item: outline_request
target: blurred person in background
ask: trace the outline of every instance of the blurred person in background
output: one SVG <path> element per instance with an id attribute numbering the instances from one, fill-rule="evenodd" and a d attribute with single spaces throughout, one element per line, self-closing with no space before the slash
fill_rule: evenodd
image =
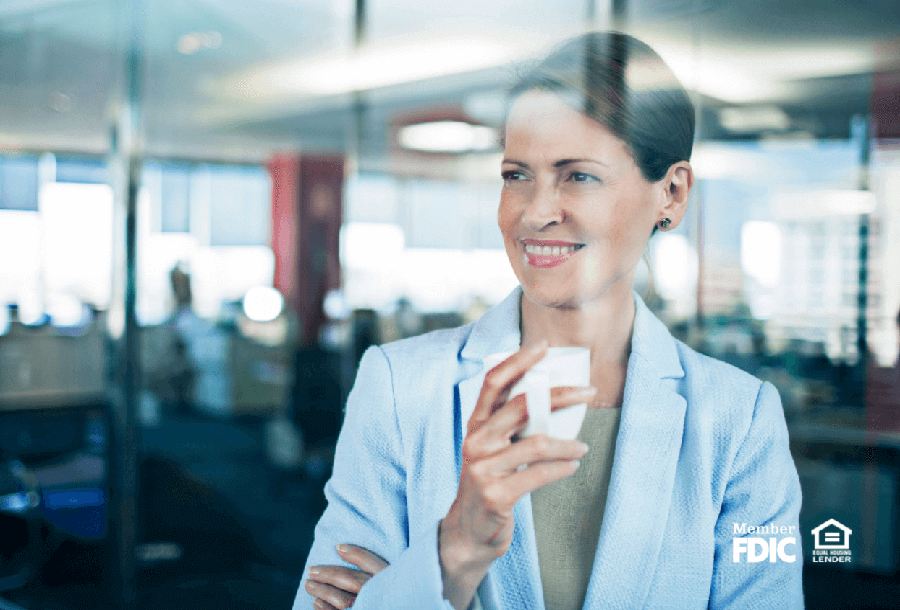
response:
<path id="1" fill-rule="evenodd" d="M 416 310 L 409 298 L 405 297 L 401 297 L 397 302 L 397 307 L 395 316 L 401 339 L 415 336 L 421 333 L 422 323 L 421 315 Z"/>
<path id="2" fill-rule="evenodd" d="M 509 259 L 521 286 L 473 324 L 368 349 L 361 362 L 338 443 L 333 475 L 326 487 L 328 506 L 318 525 L 294 610 L 344 608 L 606 608 L 801 608 L 800 488 L 777 390 L 744 372 L 702 355 L 674 339 L 633 290 L 636 267 L 651 235 L 680 225 L 694 179 L 690 160 L 694 131 L 694 109 L 683 87 L 656 53 L 642 42 L 620 33 L 591 33 L 568 41 L 525 75 L 514 89 L 504 131 L 503 190 L 497 217 Z M 578 440 L 562 440 L 539 434 L 518 438 L 528 419 L 524 395 L 510 396 L 511 387 L 547 353 L 548 345 L 591 348 L 591 387 L 553 388 L 552 408 L 589 403 Z M 796 537 L 786 559 L 751 563 L 734 555 L 740 525 L 788 530 Z M 487 372 L 484 357 L 516 348 L 514 355 Z"/>
<path id="3" fill-rule="evenodd" d="M 192 411 L 194 405 L 197 370 L 191 355 L 190 337 L 184 334 L 185 319 L 196 317 L 192 310 L 191 278 L 180 263 L 170 270 L 169 276 L 174 302 L 174 314 L 166 326 L 166 337 L 154 367 L 149 373 L 151 387 L 165 410 L 186 413 Z"/>

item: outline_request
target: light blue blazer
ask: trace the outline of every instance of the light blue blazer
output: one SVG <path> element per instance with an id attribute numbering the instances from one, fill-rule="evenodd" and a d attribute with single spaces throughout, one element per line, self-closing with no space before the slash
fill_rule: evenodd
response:
<path id="1" fill-rule="evenodd" d="M 735 368 L 699 354 L 677 341 L 635 294 L 636 313 L 621 416 L 606 507 L 584 609 L 792 609 L 803 608 L 801 536 L 798 527 L 801 493 L 779 396 L 773 387 Z M 369 581 L 356 600 L 354 610 L 451 609 L 443 598 L 436 529 L 456 496 L 461 464 L 461 444 L 485 375 L 482 359 L 488 354 L 519 349 L 519 288 L 475 323 L 369 349 L 361 361 L 337 446 L 333 475 L 325 487 L 328 506 L 317 526 L 303 579 L 312 565 L 345 565 L 334 548 L 339 543 L 357 544 L 385 558 L 391 565 Z M 514 507 L 515 527 L 511 547 L 492 566 L 478 591 L 485 610 L 544 610 L 530 498 L 527 494 Z M 783 544 L 784 555 L 795 560 L 734 561 L 733 538 L 749 536 L 743 527 L 790 527 L 796 542 Z M 313 609 L 313 601 L 301 584 L 293 610 Z"/>

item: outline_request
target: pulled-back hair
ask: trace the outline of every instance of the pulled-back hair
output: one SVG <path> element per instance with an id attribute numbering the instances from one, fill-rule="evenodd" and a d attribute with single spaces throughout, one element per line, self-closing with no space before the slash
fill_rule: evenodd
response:
<path id="1" fill-rule="evenodd" d="M 645 43 L 629 35 L 617 32 L 592 32 L 567 40 L 522 76 L 511 90 L 510 101 L 529 91 L 536 90 L 557 93 L 577 110 L 599 122 L 626 143 L 637 166 L 648 181 L 657 181 L 664 177 L 673 163 L 689 160 L 692 151 L 695 121 L 694 108 L 683 86 L 658 54 Z"/>

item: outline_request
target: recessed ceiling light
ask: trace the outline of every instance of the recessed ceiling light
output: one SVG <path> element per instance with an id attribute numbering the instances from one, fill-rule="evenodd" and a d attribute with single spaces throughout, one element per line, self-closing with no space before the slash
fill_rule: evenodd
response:
<path id="1" fill-rule="evenodd" d="M 191 55 L 203 49 L 216 49 L 220 47 L 222 43 L 222 37 L 220 33 L 216 31 L 205 31 L 203 32 L 192 32 L 182 35 L 179 39 L 177 45 L 177 49 L 181 54 Z"/>
<path id="2" fill-rule="evenodd" d="M 53 91 L 50 95 L 48 101 L 49 108 L 59 113 L 66 113 L 71 111 L 74 107 L 74 103 L 71 97 L 58 91 Z"/>
<path id="3" fill-rule="evenodd" d="M 475 125 L 460 121 L 436 121 L 405 126 L 400 128 L 398 136 L 399 142 L 402 147 L 407 149 L 428 152 L 459 153 L 463 152 L 492 150 L 498 146 L 498 138 L 497 131 L 490 127 Z"/>
<path id="4" fill-rule="evenodd" d="M 287 95 L 300 96 L 336 95 L 356 91 L 362 91 L 500 66 L 528 55 L 547 42 L 546 38 L 496 35 L 489 37 L 462 34 L 440 37 L 419 35 L 394 38 L 369 43 L 360 49 L 339 49 L 312 56 L 305 56 L 278 63 L 269 67 L 244 74 L 240 79 L 239 90 L 257 96 Z"/>
<path id="5" fill-rule="evenodd" d="M 785 131 L 792 125 L 789 116 L 781 109 L 775 106 L 759 106 L 757 107 L 740 107 L 724 108 L 719 111 L 719 119 L 723 127 L 733 132 Z"/>

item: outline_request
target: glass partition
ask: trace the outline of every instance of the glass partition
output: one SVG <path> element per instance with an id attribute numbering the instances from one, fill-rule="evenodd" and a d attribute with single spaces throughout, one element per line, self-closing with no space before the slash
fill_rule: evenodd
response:
<path id="1" fill-rule="evenodd" d="M 502 216 L 541 155 L 517 159 L 507 127 L 511 86 L 562 40 L 590 29 L 616 27 L 646 42 L 666 61 L 694 104 L 693 184 L 683 218 L 672 231 L 657 229 L 643 251 L 634 250 L 634 291 L 674 337 L 693 349 L 750 373 L 778 389 L 802 489 L 801 531 L 807 606 L 845 608 L 880 596 L 891 607 L 898 571 L 898 473 L 900 302 L 900 129 L 897 118 L 900 23 L 890 3 L 771 2 L 688 0 L 470 2 L 133 0 L 121 2 L 44 0 L 0 3 L 0 416 L 0 471 L 20 461 L 44 487 L 0 494 L 0 513 L 16 532 L 0 555 L 0 582 L 17 584 L 0 595 L 30 609 L 106 597 L 122 603 L 114 558 L 134 546 L 133 594 L 140 605 L 290 606 L 326 502 L 324 492 L 358 364 L 366 348 L 476 321 L 516 290 L 522 273 L 559 263 L 601 233 L 607 219 L 547 243 Z M 125 223 L 115 212 L 123 199 L 125 144 L 134 161 L 134 305 L 141 356 L 133 358 L 135 418 L 124 437 L 137 455 L 133 514 L 126 525 L 112 507 L 116 413 L 108 404 L 72 402 L 87 395 L 115 398 L 119 358 L 105 329 L 123 327 L 124 289 L 113 276 L 125 251 Z M 820 563 L 815 529 L 832 518 L 850 529 L 851 564 Z M 134 99 L 126 99 L 129 31 L 137 35 Z M 595 174 L 554 170 L 573 191 Z M 538 124 L 562 109 L 559 104 L 532 113 Z M 532 241 L 508 252 L 504 233 Z M 115 538 L 132 526 L 134 540 Z"/>

